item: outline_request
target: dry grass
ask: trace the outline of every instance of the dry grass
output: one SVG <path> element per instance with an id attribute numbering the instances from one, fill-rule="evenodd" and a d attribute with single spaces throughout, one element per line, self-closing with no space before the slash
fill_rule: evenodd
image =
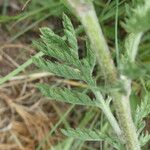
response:
<path id="1" fill-rule="evenodd" d="M 55 77 L 51 74 L 46 72 L 34 73 L 28 73 L 33 66 L 23 72 L 23 75 L 18 75 L 13 78 L 8 82 L 4 84 L 0 85 L 0 150 L 34 150 L 39 143 L 45 138 L 51 129 L 56 123 L 59 119 L 60 112 L 64 112 L 67 108 L 65 104 L 64 107 L 60 107 L 58 108 L 54 102 L 53 103 L 49 101 L 40 94 L 37 90 L 35 86 L 36 82 L 47 82 L 53 84 L 57 83 L 58 85 L 69 86 L 76 86 L 83 87 L 87 86 L 78 82 L 67 80 L 59 79 Z M 16 60 L 16 56 L 5 52 L 5 49 L 9 50 L 8 52 L 12 50 L 18 51 L 22 48 L 27 49 L 26 53 L 30 53 L 34 51 L 26 46 L 19 44 L 9 44 L 1 47 L 1 52 L 6 54 L 11 59 L 6 59 L 2 55 L 1 61 L 3 62 L 3 66 L 6 66 L 6 70 L 12 65 L 16 68 L 15 64 L 19 65 L 22 62 Z M 53 144 L 62 138 L 60 133 L 57 135 L 46 138 L 46 142 L 42 145 L 41 150 L 45 150 L 50 148 Z M 1 74 L 5 74 L 8 72 L 1 72 Z"/>
<path id="2" fill-rule="evenodd" d="M 12 150 L 31 150 L 35 149 L 36 145 L 46 136 L 49 131 L 52 124 L 56 122 L 56 120 L 57 116 L 53 113 L 49 111 L 47 111 L 47 112 L 43 110 L 43 105 L 48 102 L 47 101 L 39 98 L 35 98 L 33 95 L 36 93 L 33 89 L 31 94 L 19 96 L 18 97 L 8 96 L 9 94 L 8 93 L 1 90 L 0 93 L 0 111 L 0 117 L 1 115 L 0 122 L 1 122 L 0 127 L 1 127 L 0 132 L 0 149 L 7 150 L 7 149 Z M 42 149 L 44 150 L 50 147 L 52 141 L 54 140 L 50 139 L 49 139 L 46 144 L 43 145 Z M 50 107 L 49 110 L 54 108 Z"/>
<path id="3" fill-rule="evenodd" d="M 0 86 L 0 150 L 34 150 L 39 143 L 43 140 L 52 127 L 56 122 L 58 118 L 57 114 L 52 105 L 36 90 L 35 85 L 35 80 L 40 79 L 39 82 L 42 82 L 43 78 L 50 76 L 50 74 L 44 73 L 37 73 L 30 76 L 26 75 L 29 70 L 34 66 L 25 71 L 23 76 L 19 76 L 4 84 Z M 13 44 L 9 43 L 11 44 L 6 44 L 1 47 L 1 57 L 0 64 L 1 68 L 0 75 L 3 76 L 9 72 L 16 68 L 23 62 L 35 51 L 28 47 L 22 44 Z M 51 143 L 53 143 L 56 141 L 51 137 L 42 145 L 41 150 L 45 150 L 51 147 Z M 21 59 L 22 54 L 18 59 L 16 54 L 21 52 L 23 48 L 26 53 Z M 50 107 L 48 108 L 44 106 Z"/>

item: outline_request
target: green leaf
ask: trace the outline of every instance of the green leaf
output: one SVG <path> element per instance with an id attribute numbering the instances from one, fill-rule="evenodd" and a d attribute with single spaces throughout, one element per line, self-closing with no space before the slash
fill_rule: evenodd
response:
<path id="1" fill-rule="evenodd" d="M 97 130 L 85 129 L 78 129 L 80 128 L 76 129 L 70 129 L 72 128 L 66 130 L 62 129 L 63 134 L 67 136 L 80 139 L 84 141 L 102 141 L 106 139 L 107 137 L 106 135 L 101 133 Z"/>
<path id="2" fill-rule="evenodd" d="M 37 41 L 33 41 L 32 43 L 34 47 L 36 47 L 38 51 L 42 51 L 45 55 L 49 55 L 49 49 L 48 51 L 46 44 L 45 46 L 45 42 L 44 44 L 41 40 L 35 40 Z"/>
<path id="3" fill-rule="evenodd" d="M 135 115 L 134 120 L 135 124 L 139 130 L 140 127 L 141 128 L 142 125 L 144 121 L 142 120 L 150 114 L 150 94 L 147 94 L 142 101 L 140 106 L 137 107 L 136 111 L 134 117 Z"/>
<path id="4" fill-rule="evenodd" d="M 85 58 L 88 63 L 90 67 L 91 73 L 93 71 L 96 61 L 96 56 L 93 50 L 91 49 L 90 44 L 89 42 L 86 42 L 87 54 L 86 58 Z"/>
<path id="5" fill-rule="evenodd" d="M 9 22 L 14 21 L 18 20 L 23 17 L 23 14 L 18 14 L 20 15 L 11 16 L 7 15 L 9 16 L 5 15 L 0 15 L 0 23 L 8 23 L 6 22 L 11 23 Z"/>
<path id="6" fill-rule="evenodd" d="M 142 146 L 144 146 L 150 139 L 150 134 L 147 133 L 149 132 L 144 133 L 146 134 L 142 133 L 139 138 L 140 144 Z"/>
<path id="7" fill-rule="evenodd" d="M 40 50 L 47 55 L 55 58 L 61 62 L 63 62 L 63 64 L 57 62 L 53 63 L 49 61 L 46 61 L 42 59 L 36 60 L 38 59 L 34 59 L 34 63 L 42 69 L 43 69 L 50 72 L 68 79 L 75 79 L 85 81 L 85 82 L 93 85 L 94 83 L 93 79 L 92 78 L 92 72 L 95 64 L 96 58 L 89 45 L 87 45 L 87 56 L 85 59 L 81 60 L 75 55 L 75 58 L 74 55 L 66 44 L 64 40 L 48 28 L 41 28 L 42 37 L 41 35 L 41 37 L 44 42 L 40 41 L 35 41 L 33 44 Z M 67 24 L 66 22 L 65 20 L 65 24 Z"/>
<path id="8" fill-rule="evenodd" d="M 132 9 L 129 12 L 129 9 L 127 9 L 128 16 L 125 20 L 125 23 L 123 23 L 124 28 L 129 32 L 133 32 L 135 33 L 142 32 L 146 31 L 150 29 L 150 16 L 149 18 L 150 10 L 150 1 L 148 0 L 142 0 L 144 1 L 143 3 L 138 5 L 137 7 Z"/>
<path id="9" fill-rule="evenodd" d="M 79 70 L 72 68 L 64 64 L 56 63 L 52 63 L 52 62 L 47 60 L 46 62 L 44 59 L 40 58 L 33 58 L 33 62 L 39 67 L 44 70 L 52 73 L 58 76 L 59 76 L 69 79 L 83 80 L 83 76 L 81 75 Z"/>
<path id="10" fill-rule="evenodd" d="M 48 51 L 47 54 L 50 56 L 62 61 L 69 63 L 77 63 L 75 62 L 79 59 L 78 58 L 75 52 L 69 48 L 65 42 L 61 37 L 57 35 L 52 31 L 51 30 L 51 29 L 45 27 L 40 29 L 41 33 L 42 33 L 41 38 L 44 42 L 47 47 Z"/>
<path id="11" fill-rule="evenodd" d="M 76 53 L 78 56 L 78 47 L 77 40 L 74 28 L 70 20 L 67 16 L 68 15 L 63 14 L 63 23 L 65 35 L 69 44 L 69 45 Z"/>
<path id="12" fill-rule="evenodd" d="M 96 62 L 96 57 L 94 53 L 90 48 L 90 47 L 89 43 L 86 43 L 87 49 L 87 53 L 86 57 L 81 60 L 82 67 L 81 65 L 81 67 L 82 73 L 84 77 L 85 81 L 91 85 L 95 85 L 92 75 L 93 70 Z"/>
<path id="13" fill-rule="evenodd" d="M 128 58 L 130 62 L 134 62 L 137 54 L 138 49 L 142 34 L 140 33 L 130 33 L 125 40 L 125 46 L 127 57 Z"/>
<path id="14" fill-rule="evenodd" d="M 115 137 L 114 139 L 105 134 L 100 132 L 101 131 L 88 129 L 83 128 L 85 129 L 79 129 L 81 128 L 75 129 L 70 128 L 66 130 L 64 129 L 62 129 L 62 133 L 67 136 L 70 137 L 76 138 L 84 141 L 105 141 L 112 145 L 116 148 L 118 149 L 119 148 L 117 143 L 115 143 L 115 139 L 114 141 Z"/>
<path id="15" fill-rule="evenodd" d="M 96 100 L 92 100 L 85 94 L 81 93 L 65 88 L 61 89 L 63 88 L 53 88 L 45 84 L 38 84 L 38 87 L 44 95 L 48 97 L 52 100 L 55 100 L 64 102 L 74 104 L 80 105 L 93 106 L 97 106 L 98 102 L 97 104 Z"/>

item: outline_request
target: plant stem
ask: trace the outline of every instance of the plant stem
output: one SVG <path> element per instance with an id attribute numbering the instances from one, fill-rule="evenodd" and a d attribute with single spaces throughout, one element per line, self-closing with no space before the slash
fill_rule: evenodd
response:
<path id="1" fill-rule="evenodd" d="M 123 140 L 122 136 L 121 138 L 122 132 L 115 117 L 114 117 L 108 104 L 104 101 L 103 97 L 100 92 L 96 91 L 93 91 L 93 92 L 95 95 L 96 99 L 100 101 L 100 108 L 101 108 L 103 112 L 106 116 L 111 125 L 118 137 L 118 139 L 119 137 L 122 142 Z"/>
<path id="2" fill-rule="evenodd" d="M 127 93 L 125 94 L 119 93 L 121 92 L 112 93 L 113 99 L 114 99 L 114 103 L 117 114 L 121 129 L 122 129 L 126 144 L 126 149 L 129 150 L 141 150 L 140 145 L 138 140 L 138 136 L 136 132 L 136 129 L 133 122 L 131 115 L 130 105 L 129 98 L 131 90 L 131 80 L 130 80 L 125 77 L 121 75 L 119 79 L 118 78 L 116 69 L 110 55 L 109 49 L 103 34 L 100 26 L 93 6 L 91 2 L 87 0 L 66 0 L 72 9 L 78 16 L 80 19 L 83 25 L 91 43 L 93 49 L 96 54 L 97 58 L 97 61 L 102 70 L 106 80 L 109 84 L 113 85 L 117 82 L 120 81 L 122 82 Z"/>
<path id="3" fill-rule="evenodd" d="M 109 49 L 103 34 L 101 29 L 99 26 L 98 20 L 93 7 L 92 3 L 90 2 L 83 3 L 83 0 L 67 0 L 70 5 L 72 9 L 77 14 L 81 21 L 90 40 L 92 46 L 95 51 L 97 58 L 98 58 L 97 61 L 99 65 L 100 66 L 104 77 L 106 77 L 106 80 L 111 81 L 115 79 L 116 79 L 116 72 L 114 67 L 113 62 L 110 55 Z"/>
<path id="4" fill-rule="evenodd" d="M 118 92 L 112 94 L 112 95 L 114 99 L 114 103 L 117 114 L 117 115 L 121 129 L 122 129 L 124 138 L 125 138 L 126 144 L 126 149 L 129 150 L 140 150 L 140 145 L 138 139 L 138 135 L 137 135 L 135 126 L 132 119 L 131 112 L 129 97 L 131 92 L 131 80 L 127 79 L 125 76 L 121 76 L 121 81 L 124 82 L 124 88 L 126 91 L 126 95 L 122 94 Z"/>
<path id="5" fill-rule="evenodd" d="M 127 145 L 126 144 L 127 150 L 140 150 L 140 145 L 138 141 L 138 135 L 137 135 L 135 126 L 132 120 L 130 105 L 129 96 L 130 98 L 131 90 L 131 83 L 132 81 L 125 76 L 124 75 L 120 75 L 120 79 L 124 84 L 124 88 L 126 92 L 126 94 L 125 95 L 121 95 L 118 93 L 114 94 L 114 98 L 116 99 L 114 102 L 116 107 L 121 109 L 116 109 L 118 116 L 118 118 L 122 118 L 121 120 L 119 119 L 119 121 L 123 131 L 124 131 L 124 136 L 128 138 L 126 138 L 126 143 L 130 143 Z M 138 49 L 139 44 L 143 33 L 139 32 L 141 33 L 132 33 L 127 37 L 126 42 L 127 42 L 125 46 L 126 50 L 128 55 L 129 61 L 133 63 L 135 60 Z M 121 101 L 116 101 L 119 99 L 121 99 Z M 128 123 L 127 121 L 128 119 Z M 136 146 L 135 144 L 136 142 Z"/>

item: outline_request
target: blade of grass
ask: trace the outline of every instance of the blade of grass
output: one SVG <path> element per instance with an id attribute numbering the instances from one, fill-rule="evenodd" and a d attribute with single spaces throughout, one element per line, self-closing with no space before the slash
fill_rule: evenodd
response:
<path id="1" fill-rule="evenodd" d="M 115 21 L 115 42 L 116 56 L 116 60 L 118 66 L 119 64 L 119 53 L 118 40 L 118 4 L 119 4 L 118 0 L 116 0 L 116 8 Z"/>
<path id="2" fill-rule="evenodd" d="M 25 62 L 25 63 L 21 65 L 16 69 L 4 77 L 2 78 L 0 78 L 0 84 L 2 84 L 10 79 L 14 76 L 21 72 L 22 71 L 30 65 L 32 64 L 32 58 L 31 58 L 29 59 Z M 34 57 L 38 58 L 44 55 L 42 52 L 38 52 L 40 53 L 37 53 Z"/>
<path id="3" fill-rule="evenodd" d="M 22 21 L 28 18 L 33 16 L 33 18 L 35 14 L 39 14 L 43 12 L 44 11 L 49 10 L 47 9 L 52 9 L 60 6 L 61 3 L 59 2 L 54 4 L 53 4 L 49 6 L 49 4 L 47 7 L 47 5 L 41 8 L 31 11 L 27 12 L 28 13 L 23 14 L 23 16 L 18 19 L 10 28 L 11 29 L 17 24 Z"/>
<path id="4" fill-rule="evenodd" d="M 33 23 L 23 30 L 15 35 L 11 38 L 10 38 L 9 42 L 11 42 L 18 38 L 19 37 L 32 28 L 38 24 L 42 21 L 46 19 L 51 16 L 54 12 L 52 13 L 50 13 L 42 17 L 38 20 Z M 63 7 L 60 7 L 61 10 Z"/>

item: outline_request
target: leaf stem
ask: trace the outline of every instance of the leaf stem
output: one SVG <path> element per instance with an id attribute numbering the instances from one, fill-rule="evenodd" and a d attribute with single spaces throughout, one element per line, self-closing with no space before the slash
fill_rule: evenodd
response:
<path id="1" fill-rule="evenodd" d="M 104 101 L 103 97 L 100 92 L 96 91 L 93 91 L 93 93 L 94 93 L 97 100 L 99 100 L 100 104 L 100 108 L 101 108 L 103 112 L 106 116 L 111 125 L 118 137 L 119 138 L 121 138 L 120 140 L 123 141 L 123 139 L 121 137 L 122 133 L 122 132 L 115 117 L 114 117 L 108 104 Z"/>

